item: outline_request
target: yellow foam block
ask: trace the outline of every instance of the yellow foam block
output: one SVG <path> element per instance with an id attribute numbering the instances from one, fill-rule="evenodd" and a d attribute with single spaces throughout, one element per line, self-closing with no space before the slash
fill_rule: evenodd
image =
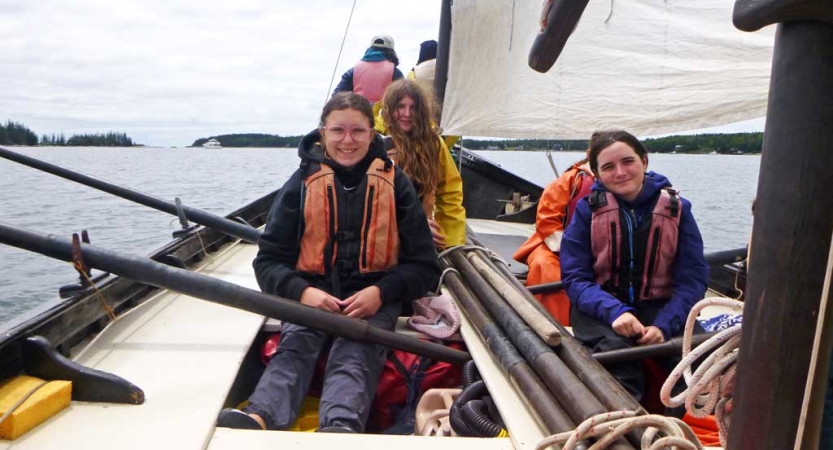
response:
<path id="1" fill-rule="evenodd" d="M 11 440 L 15 439 L 46 420 L 69 405 L 71 398 L 71 381 L 51 381 L 40 388 L 10 414 L 0 425 L 0 439 Z M 0 418 L 28 393 L 43 381 L 37 378 L 26 376 L 18 376 L 0 384 Z"/>
<path id="2" fill-rule="evenodd" d="M 287 430 L 292 431 L 314 432 L 318 428 L 319 422 L 319 416 L 318 412 L 320 399 L 315 397 L 304 397 L 297 421 Z"/>

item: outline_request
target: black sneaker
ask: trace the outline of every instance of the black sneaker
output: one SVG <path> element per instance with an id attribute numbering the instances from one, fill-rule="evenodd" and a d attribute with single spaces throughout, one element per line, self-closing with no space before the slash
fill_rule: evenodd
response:
<path id="1" fill-rule="evenodd" d="M 357 433 L 352 429 L 345 426 L 329 426 L 327 427 L 318 428 L 315 432 L 330 433 Z"/>
<path id="2" fill-rule="evenodd" d="M 233 408 L 227 408 L 222 410 L 218 416 L 217 425 L 219 427 L 237 429 L 243 429 L 262 430 L 261 425 L 253 418 L 244 412 Z"/>

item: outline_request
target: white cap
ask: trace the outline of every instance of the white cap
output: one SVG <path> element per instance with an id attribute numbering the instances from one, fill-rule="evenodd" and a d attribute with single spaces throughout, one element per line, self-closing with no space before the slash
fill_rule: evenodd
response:
<path id="1" fill-rule="evenodd" d="M 371 47 L 388 48 L 392 50 L 394 49 L 394 42 L 393 38 L 388 35 L 377 35 L 372 39 L 371 43 Z"/>

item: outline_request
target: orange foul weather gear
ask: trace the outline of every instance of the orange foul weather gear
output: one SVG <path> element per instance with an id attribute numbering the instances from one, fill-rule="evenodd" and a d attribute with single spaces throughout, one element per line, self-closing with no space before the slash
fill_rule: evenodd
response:
<path id="1" fill-rule="evenodd" d="M 572 216 L 577 200 L 589 194 L 595 177 L 586 163 L 577 163 L 546 187 L 539 201 L 536 220 L 536 231 L 514 254 L 513 259 L 528 265 L 527 286 L 561 281 L 561 268 L 559 256 L 561 236 Z M 569 326 L 570 306 L 569 299 L 564 291 L 535 295 L 551 315 L 564 326 Z"/>

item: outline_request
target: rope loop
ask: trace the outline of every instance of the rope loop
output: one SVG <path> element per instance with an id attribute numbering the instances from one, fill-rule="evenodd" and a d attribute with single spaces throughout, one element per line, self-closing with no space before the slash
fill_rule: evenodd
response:
<path id="1" fill-rule="evenodd" d="M 741 334 L 741 324 L 737 324 L 717 334 L 692 351 L 691 344 L 694 325 L 698 315 L 705 307 L 714 305 L 728 307 L 742 311 L 743 303 L 732 299 L 720 297 L 711 297 L 698 302 L 689 313 L 684 330 L 682 360 L 673 370 L 661 388 L 660 397 L 663 404 L 668 407 L 676 407 L 684 404 L 688 413 L 699 419 L 715 413 L 721 443 L 725 448 L 730 418 L 727 409 L 731 410 L 731 405 Z M 686 390 L 671 398 L 671 391 L 681 377 L 685 378 Z M 692 371 L 692 365 L 709 352 L 713 352 L 701 362 L 696 371 Z"/>

